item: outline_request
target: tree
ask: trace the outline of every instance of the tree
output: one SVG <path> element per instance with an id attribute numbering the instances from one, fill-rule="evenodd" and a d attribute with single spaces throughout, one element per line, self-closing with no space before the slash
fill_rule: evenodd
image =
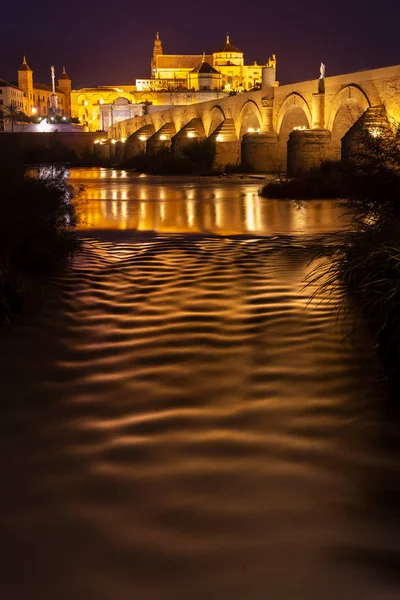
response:
<path id="1" fill-rule="evenodd" d="M 5 122 L 11 122 L 11 131 L 14 132 L 14 122 L 20 121 L 25 117 L 24 113 L 20 109 L 15 102 L 11 102 L 10 104 L 3 107 L 3 115 Z"/>

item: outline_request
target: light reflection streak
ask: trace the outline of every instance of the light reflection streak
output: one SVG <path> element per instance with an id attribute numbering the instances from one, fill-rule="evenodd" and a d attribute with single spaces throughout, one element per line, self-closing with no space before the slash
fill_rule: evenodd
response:
<path id="1" fill-rule="evenodd" d="M 215 223 L 216 227 L 220 229 L 223 228 L 223 214 L 222 203 L 218 201 L 218 202 L 215 203 Z"/>
<path id="2" fill-rule="evenodd" d="M 163 222 L 165 221 L 166 213 L 166 209 L 165 204 L 166 203 L 162 202 L 160 204 L 160 216 L 161 222 Z"/>
<path id="3" fill-rule="evenodd" d="M 196 204 L 195 203 L 192 199 L 188 199 L 186 203 L 186 207 L 187 221 L 189 228 L 192 228 L 194 224 L 195 216 L 195 208 Z"/>
<path id="4" fill-rule="evenodd" d="M 253 232 L 257 230 L 257 215 L 256 204 L 255 199 L 251 193 L 246 194 L 245 202 L 246 224 L 247 230 Z"/>
<path id="5" fill-rule="evenodd" d="M 205 182 L 189 189 L 185 183 L 158 184 L 150 178 L 144 186 L 139 176 L 128 173 L 129 181 L 124 177 L 123 184 L 118 177 L 111 182 L 111 170 L 97 170 L 97 179 L 107 175 L 109 181 L 94 182 L 95 176 L 89 171 L 87 178 L 91 180 L 90 184 L 82 194 L 82 198 L 88 202 L 83 204 L 81 229 L 86 229 L 86 222 L 99 229 L 128 229 L 153 230 L 172 233 L 207 232 L 226 235 L 247 233 L 268 235 L 283 231 L 301 234 L 311 232 L 313 227 L 319 231 L 333 231 L 341 228 L 346 225 L 343 219 L 339 222 L 338 218 L 341 211 L 336 207 L 334 201 L 317 201 L 294 206 L 293 202 L 284 202 L 276 200 L 268 200 L 257 196 L 257 185 L 221 185 L 220 181 L 217 188 L 213 183 Z M 70 180 L 74 186 L 73 175 Z"/>

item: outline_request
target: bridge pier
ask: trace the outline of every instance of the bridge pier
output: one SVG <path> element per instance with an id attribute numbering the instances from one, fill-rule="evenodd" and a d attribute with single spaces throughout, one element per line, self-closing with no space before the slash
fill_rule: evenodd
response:
<path id="1" fill-rule="evenodd" d="M 155 130 L 154 125 L 148 124 L 140 128 L 127 139 L 125 144 L 124 155 L 124 160 L 127 161 L 133 158 L 138 155 L 146 153 L 147 140 L 154 134 Z"/>
<path id="2" fill-rule="evenodd" d="M 124 157 L 125 145 L 125 141 L 119 140 L 118 139 L 114 145 L 114 158 L 116 163 L 119 164 L 123 161 Z"/>
<path id="3" fill-rule="evenodd" d="M 306 130 L 294 130 L 289 135 L 289 139 L 287 143 L 287 172 L 288 176 L 296 176 L 307 170 L 319 165 L 324 161 L 332 158 L 332 153 L 331 132 L 323 129 L 308 129 Z"/>
<path id="4" fill-rule="evenodd" d="M 206 139 L 206 137 L 203 124 L 200 118 L 193 118 L 190 122 L 185 125 L 177 134 L 173 136 L 172 141 L 172 151 L 174 158 L 182 156 L 184 148 L 196 141 L 202 141 Z"/>
<path id="5" fill-rule="evenodd" d="M 269 131 L 264 133 L 248 133 L 243 136 L 241 147 L 241 154 L 242 164 L 246 166 L 250 171 L 261 173 L 274 173 L 279 172 L 279 161 L 277 161 L 278 146 L 277 143 L 277 135 L 274 131 Z"/>
<path id="6" fill-rule="evenodd" d="M 164 125 L 147 140 L 146 152 L 148 156 L 152 156 L 165 149 L 170 149 L 172 142 L 172 138 L 176 133 L 174 124 L 170 122 Z"/>
<path id="7" fill-rule="evenodd" d="M 235 125 L 232 118 L 228 118 L 221 123 L 209 137 L 215 141 L 215 150 L 214 167 L 217 169 L 224 169 L 229 164 L 235 165 L 240 163 L 240 143 L 237 137 Z"/>
<path id="8" fill-rule="evenodd" d="M 95 144 L 94 147 L 94 153 L 96 157 L 102 161 L 109 161 L 110 159 L 110 148 L 111 144 L 109 140 L 106 142 L 100 142 Z"/>

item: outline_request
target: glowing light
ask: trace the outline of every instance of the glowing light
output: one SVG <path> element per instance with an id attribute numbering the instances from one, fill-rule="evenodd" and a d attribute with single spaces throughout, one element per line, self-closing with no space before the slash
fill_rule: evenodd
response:
<path id="1" fill-rule="evenodd" d="M 255 132 L 255 129 L 253 127 L 249 127 L 247 131 L 249 132 L 247 133 L 251 133 Z"/>
<path id="2" fill-rule="evenodd" d="M 188 199 L 186 203 L 188 225 L 191 227 L 194 225 L 195 215 L 195 204 L 194 200 L 190 199 Z"/>
<path id="3" fill-rule="evenodd" d="M 122 137 L 120 141 L 123 143 L 127 142 L 126 141 L 126 138 L 123 137 L 123 139 Z"/>
<path id="4" fill-rule="evenodd" d="M 68 120 L 67 119 L 64 115 L 63 120 L 64 121 Z"/>
<path id="5" fill-rule="evenodd" d="M 54 121 L 54 117 L 51 117 L 51 121 Z"/>
<path id="6" fill-rule="evenodd" d="M 37 111 L 36 107 L 32 107 L 31 111 L 32 109 L 32 114 L 36 114 Z"/>
<path id="7" fill-rule="evenodd" d="M 165 135 L 160 135 L 159 138 L 161 140 L 166 140 L 167 138 L 167 136 Z"/>
<path id="8" fill-rule="evenodd" d="M 293 126 L 293 131 L 302 131 L 307 129 L 307 127 L 305 126 L 295 126 L 294 128 Z"/>
<path id="9" fill-rule="evenodd" d="M 117 140 L 116 139 L 112 139 L 111 142 L 113 144 L 115 144 Z"/>
<path id="10" fill-rule="evenodd" d="M 219 142 L 223 141 L 223 137 L 222 134 L 218 134 L 216 138 L 216 141 Z"/>
<path id="11" fill-rule="evenodd" d="M 101 140 L 97 139 L 94 141 L 94 144 L 98 144 L 101 143 Z"/>
<path id="12" fill-rule="evenodd" d="M 165 203 L 163 202 L 161 202 L 159 206 L 160 206 L 160 218 L 161 222 L 165 221 L 166 213 Z"/>
<path id="13" fill-rule="evenodd" d="M 36 127 L 39 132 L 49 132 L 51 129 L 51 125 L 47 123 L 47 122 L 44 118 Z"/>
<path id="14" fill-rule="evenodd" d="M 372 136 L 376 138 L 381 136 L 381 130 L 375 127 L 376 128 L 371 128 L 369 131 Z"/>
<path id="15" fill-rule="evenodd" d="M 139 140 L 143 142 L 146 141 L 146 137 L 142 135 L 143 136 L 139 136 Z"/>
<path id="16" fill-rule="evenodd" d="M 86 99 L 84 102 L 85 107 L 86 106 L 88 106 L 88 102 Z"/>
<path id="17" fill-rule="evenodd" d="M 104 104 L 104 100 L 102 99 L 100 99 L 99 102 L 100 104 Z"/>
<path id="18" fill-rule="evenodd" d="M 187 137 L 189 138 L 193 138 L 195 137 L 195 133 L 191 131 L 187 132 Z"/>

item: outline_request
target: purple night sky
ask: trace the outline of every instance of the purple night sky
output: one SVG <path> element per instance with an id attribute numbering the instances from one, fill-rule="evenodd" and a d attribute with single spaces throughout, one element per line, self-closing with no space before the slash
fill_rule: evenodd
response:
<path id="1" fill-rule="evenodd" d="M 149 66 L 155 34 L 159 29 L 165 53 L 178 54 L 212 53 L 224 44 L 226 30 L 230 33 L 232 43 L 244 52 L 246 64 L 265 62 L 273 52 L 278 56 L 278 79 L 282 83 L 318 78 L 320 61 L 326 63 L 326 76 L 359 70 L 386 66 L 400 63 L 400 45 L 398 35 L 398 25 L 400 18 L 400 0 L 382 0 L 369 11 L 364 0 L 337 0 L 331 3 L 314 0 L 289 0 L 269 3 L 264 1 L 215 3 L 211 6 L 201 4 L 195 5 L 187 0 L 140 2 L 121 0 L 115 3 L 100 1 L 94 4 L 71 0 L 61 6 L 47 0 L 38 3 L 26 0 L 20 0 L 16 7 L 8 2 L 3 6 L 0 27 L 0 78 L 14 80 L 24 52 L 38 82 L 50 82 L 50 65 L 55 64 L 57 76 L 64 62 L 74 89 L 85 86 L 134 84 L 134 78 L 149 77 Z"/>

